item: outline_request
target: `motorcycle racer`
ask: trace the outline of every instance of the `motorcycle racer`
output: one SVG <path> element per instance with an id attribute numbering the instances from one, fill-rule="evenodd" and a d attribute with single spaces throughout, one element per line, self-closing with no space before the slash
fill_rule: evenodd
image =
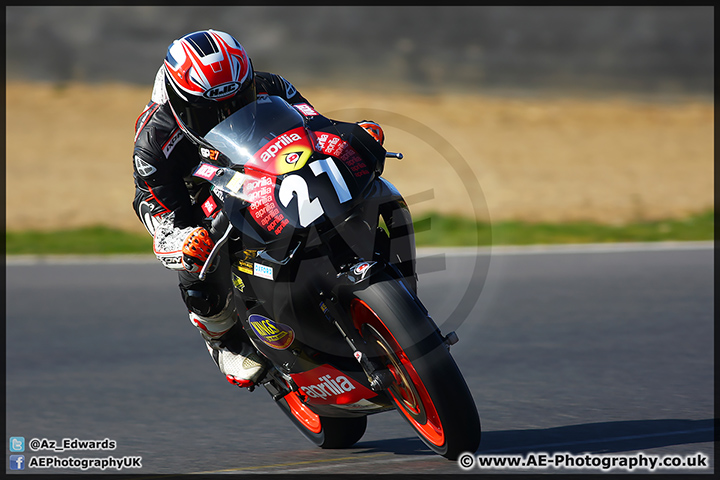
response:
<path id="1" fill-rule="evenodd" d="M 267 366 L 237 322 L 238 316 L 232 298 L 229 257 L 221 253 L 214 262 L 205 280 L 201 281 L 198 275 L 215 243 L 209 230 L 209 221 L 216 213 L 204 202 L 209 197 L 207 186 L 193 180 L 192 173 L 207 152 L 202 137 L 217 124 L 244 106 L 253 102 L 261 95 L 277 95 L 291 104 L 310 104 L 289 81 L 277 74 L 255 71 L 247 53 L 235 38 L 224 32 L 213 30 L 201 30 L 186 35 L 169 45 L 163 64 L 157 72 L 150 100 L 136 121 L 133 154 L 135 193 L 133 209 L 153 238 L 153 249 L 157 258 L 166 268 L 177 271 L 182 298 L 188 310 L 191 323 L 198 328 L 213 359 L 229 382 L 242 387 L 252 387 L 263 375 Z M 364 121 L 358 123 L 380 143 L 385 139 L 382 129 L 376 122 Z"/>

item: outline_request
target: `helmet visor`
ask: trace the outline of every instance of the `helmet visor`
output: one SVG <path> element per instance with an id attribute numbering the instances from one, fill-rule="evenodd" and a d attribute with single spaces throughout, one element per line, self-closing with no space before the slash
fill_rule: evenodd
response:
<path id="1" fill-rule="evenodd" d="M 214 127 L 238 110 L 256 100 L 256 92 L 254 82 L 250 82 L 245 88 L 227 100 L 217 101 L 204 99 L 188 102 L 182 101 L 172 87 L 167 89 L 170 102 L 174 112 L 187 129 L 201 138 Z"/>

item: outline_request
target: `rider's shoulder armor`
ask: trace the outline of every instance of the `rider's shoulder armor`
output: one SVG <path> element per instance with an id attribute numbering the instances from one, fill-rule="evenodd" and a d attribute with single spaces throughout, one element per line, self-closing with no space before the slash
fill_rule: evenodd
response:
<path id="1" fill-rule="evenodd" d="M 307 101 L 288 80 L 279 75 L 267 72 L 255 72 L 256 90 L 258 94 L 264 94 L 283 97 L 289 104 L 307 102 Z"/>
<path id="2" fill-rule="evenodd" d="M 166 175 L 176 176 L 178 172 L 184 176 L 187 170 L 197 163 L 197 150 L 179 128 L 168 103 L 162 104 L 150 102 L 136 122 L 136 129 L 134 153 L 134 165 L 136 174 L 148 185 L 160 184 L 167 180 Z"/>

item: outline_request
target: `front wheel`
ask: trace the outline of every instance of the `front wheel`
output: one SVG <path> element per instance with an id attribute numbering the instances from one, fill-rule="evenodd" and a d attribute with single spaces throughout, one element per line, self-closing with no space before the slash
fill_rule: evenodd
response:
<path id="1" fill-rule="evenodd" d="M 479 446 L 481 433 L 480 421 L 474 401 L 465 381 L 434 323 L 414 297 L 395 280 L 389 279 L 373 284 L 364 290 L 355 292 L 350 306 L 353 322 L 364 338 L 377 354 L 376 360 L 386 367 L 394 377 L 394 381 L 387 391 L 398 411 L 428 447 L 436 453 L 454 461 L 462 452 L 475 452 Z"/>
<path id="2" fill-rule="evenodd" d="M 367 425 L 367 417 L 363 416 L 357 417 L 329 417 L 317 415 L 303 403 L 298 393 L 293 391 L 277 401 L 278 405 L 302 434 L 316 446 L 327 449 L 347 448 L 355 444 L 364 435 Z"/>

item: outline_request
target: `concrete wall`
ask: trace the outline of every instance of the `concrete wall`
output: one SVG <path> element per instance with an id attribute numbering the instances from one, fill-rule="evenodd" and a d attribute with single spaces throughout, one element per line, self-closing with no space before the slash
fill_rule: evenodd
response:
<path id="1" fill-rule="evenodd" d="M 6 46 L 7 78 L 12 79 L 111 81 L 150 83 L 170 41 L 196 29 L 213 28 L 224 30 L 236 36 L 249 52 L 257 69 L 278 72 L 300 85 L 306 82 L 387 88 L 396 87 L 430 92 L 442 86 L 480 88 L 502 87 L 572 89 L 615 89 L 643 91 L 712 93 L 714 85 L 714 7 L 295 7 L 283 6 L 261 7 L 119 7 L 15 6 L 6 8 Z"/>

